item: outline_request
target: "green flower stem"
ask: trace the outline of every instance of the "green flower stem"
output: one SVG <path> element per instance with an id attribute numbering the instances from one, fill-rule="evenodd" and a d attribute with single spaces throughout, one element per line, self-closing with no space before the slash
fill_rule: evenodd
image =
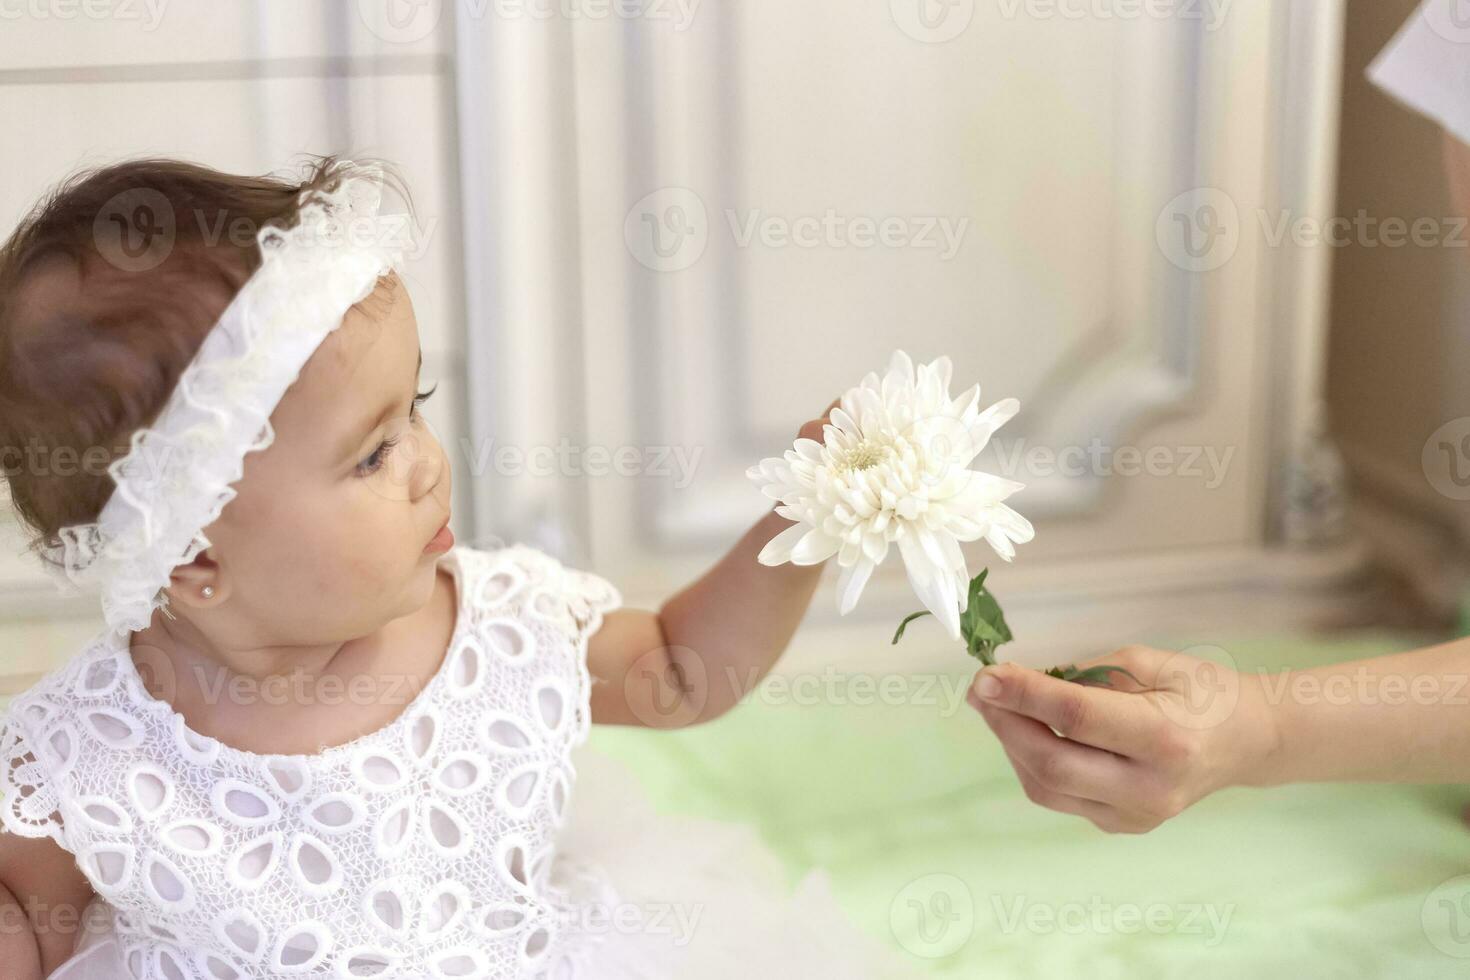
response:
<path id="1" fill-rule="evenodd" d="M 996 666 L 995 649 L 1014 638 L 998 602 L 984 584 L 989 571 L 987 567 L 970 581 L 966 606 L 960 617 L 961 632 L 968 653 L 986 666 Z M 1053 668 L 1045 672 L 1050 676 L 1066 681 L 1084 685 L 1109 686 L 1115 673 L 1125 676 L 1141 687 L 1146 686 L 1124 668 L 1105 665 L 1084 669 L 1073 666 Z M 931 613 L 928 609 L 908 615 L 901 621 L 891 642 L 897 645 L 909 623 Z"/>

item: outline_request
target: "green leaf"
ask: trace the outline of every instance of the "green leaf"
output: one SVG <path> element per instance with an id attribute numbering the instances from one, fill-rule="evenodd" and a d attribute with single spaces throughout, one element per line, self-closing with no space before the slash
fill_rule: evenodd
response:
<path id="1" fill-rule="evenodd" d="M 995 666 L 994 650 L 1014 638 L 1005 620 L 998 601 L 984 586 L 989 568 L 983 570 L 970 581 L 965 607 L 960 616 L 960 631 L 969 654 L 988 666 Z M 919 617 L 932 614 L 928 609 L 910 615 L 901 622 L 892 640 L 893 645 L 901 639 L 908 624 Z"/>
<path id="2" fill-rule="evenodd" d="M 1127 677 L 1141 688 L 1146 686 L 1124 668 L 1105 665 L 1083 670 L 1071 665 L 1064 669 L 1057 668 L 1047 671 L 1048 675 L 1067 681 L 1084 685 L 1112 687 L 1112 675 L 1121 674 Z"/>
<path id="3" fill-rule="evenodd" d="M 988 574 L 988 568 L 984 568 L 977 576 L 972 578 L 968 584 L 966 603 L 960 617 L 961 634 L 968 640 L 974 633 L 976 624 L 979 619 L 979 607 L 976 599 L 978 595 L 984 591 L 984 582 Z"/>
<path id="4" fill-rule="evenodd" d="M 997 647 L 1012 640 L 1013 636 L 997 600 L 984 584 L 988 574 L 988 568 L 983 570 L 970 581 L 966 607 L 961 616 L 961 632 L 966 640 L 968 652 L 987 666 L 995 665 L 994 652 Z"/>
<path id="5" fill-rule="evenodd" d="M 914 620 L 920 617 L 931 614 L 929 610 L 924 610 L 909 615 L 900 623 L 892 640 L 892 644 L 896 644 L 902 636 L 907 625 Z"/>

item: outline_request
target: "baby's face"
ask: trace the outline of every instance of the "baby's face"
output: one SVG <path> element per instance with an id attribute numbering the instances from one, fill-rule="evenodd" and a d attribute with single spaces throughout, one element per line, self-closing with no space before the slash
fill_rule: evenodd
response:
<path id="1" fill-rule="evenodd" d="M 419 391 L 421 351 L 416 320 L 406 286 L 395 278 L 384 278 L 373 295 L 351 311 L 315 352 L 270 417 L 276 438 L 268 449 L 247 453 L 237 495 L 205 533 L 213 546 L 205 552 L 214 562 L 221 624 L 253 633 L 239 640 L 264 644 L 330 643 L 367 635 L 385 623 L 422 607 L 432 594 L 440 550 L 424 550 L 450 516 L 451 476 L 448 458 L 414 402 Z"/>

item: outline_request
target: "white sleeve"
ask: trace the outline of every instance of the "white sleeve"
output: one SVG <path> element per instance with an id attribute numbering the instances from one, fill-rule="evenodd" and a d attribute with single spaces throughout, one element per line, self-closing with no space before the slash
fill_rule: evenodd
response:
<path id="1" fill-rule="evenodd" d="M 1470 0 L 1425 0 L 1368 68 L 1367 75 L 1372 82 L 1411 108 L 1433 119 L 1462 141 L 1470 143 Z"/>
<path id="2" fill-rule="evenodd" d="M 594 572 L 563 566 L 568 598 L 581 632 L 590 637 L 600 628 L 604 614 L 623 607 L 623 597 L 621 591 L 609 580 Z"/>
<path id="3" fill-rule="evenodd" d="M 68 849 L 63 834 L 58 788 L 49 775 L 46 763 L 27 739 L 20 719 L 13 713 L 0 715 L 0 831 L 31 838 L 49 837 L 62 847 Z"/>

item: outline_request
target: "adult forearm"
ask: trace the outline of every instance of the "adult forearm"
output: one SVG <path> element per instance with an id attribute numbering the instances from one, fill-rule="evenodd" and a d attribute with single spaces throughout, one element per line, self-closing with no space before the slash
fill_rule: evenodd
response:
<path id="1" fill-rule="evenodd" d="M 1249 781 L 1261 784 L 1338 781 L 1405 782 L 1470 782 L 1470 640 L 1461 640 L 1387 657 L 1343 663 L 1317 669 L 1249 677 L 1271 709 L 1278 735 L 1276 749 Z"/>

